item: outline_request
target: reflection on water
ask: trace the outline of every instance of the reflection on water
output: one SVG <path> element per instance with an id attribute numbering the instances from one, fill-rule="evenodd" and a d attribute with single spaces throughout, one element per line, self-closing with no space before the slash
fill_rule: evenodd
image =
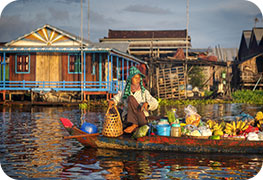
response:
<path id="1" fill-rule="evenodd" d="M 1 127 L 0 131 L 1 135 L 0 154 L 1 165 L 6 174 L 16 179 L 34 178 L 45 179 L 49 178 L 80 179 L 147 179 L 158 178 L 179 179 L 184 178 L 189 179 L 202 178 L 207 178 L 222 179 L 223 177 L 234 178 L 247 179 L 257 174 L 261 167 L 262 161 L 262 155 L 256 155 L 202 154 L 186 154 L 171 152 L 167 152 L 127 151 L 125 152 L 101 149 L 95 149 L 83 148 L 76 140 L 65 140 L 61 137 L 68 135 L 60 123 L 59 118 L 64 117 L 71 119 L 75 124 L 79 124 L 84 121 L 90 122 L 95 124 L 101 128 L 103 121 L 105 109 L 94 110 L 90 111 L 80 111 L 79 109 L 70 107 L 22 107 L 1 107 L 0 121 Z M 214 119 L 230 119 L 244 111 L 254 116 L 258 110 L 263 110 L 263 106 L 247 106 L 239 104 L 212 105 L 198 106 L 197 109 L 201 116 Z M 183 106 L 177 106 L 177 112 L 180 117 L 184 117 Z M 161 107 L 157 115 L 165 115 L 165 111 L 172 107 Z"/>
<path id="2" fill-rule="evenodd" d="M 63 163 L 63 171 L 60 177 L 68 177 L 68 173 L 73 177 L 79 175 L 84 176 L 79 173 L 81 172 L 85 172 L 91 177 L 104 177 L 104 179 L 149 179 L 158 178 L 156 179 L 165 178 L 174 179 L 178 178 L 197 179 L 212 178 L 216 179 L 229 178 L 247 179 L 253 177 L 260 169 L 262 162 L 262 156 L 254 155 L 247 156 L 245 155 L 235 155 L 223 154 L 225 155 L 211 154 L 207 155 L 203 154 L 187 154 L 167 152 L 128 151 L 124 152 L 112 150 L 84 148 L 68 159 L 67 163 Z"/>

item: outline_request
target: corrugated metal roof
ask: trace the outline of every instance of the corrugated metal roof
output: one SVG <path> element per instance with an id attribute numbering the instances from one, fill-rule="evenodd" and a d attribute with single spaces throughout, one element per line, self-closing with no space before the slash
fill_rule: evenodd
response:
<path id="1" fill-rule="evenodd" d="M 100 43 L 93 43 L 93 46 L 96 47 L 112 48 L 116 49 L 123 52 L 127 52 L 129 48 L 129 43 L 124 43 L 126 42 L 120 43 L 109 43 L 104 42 Z"/>
<path id="2" fill-rule="evenodd" d="M 109 29 L 108 34 L 108 39 L 113 38 L 185 38 L 186 36 L 186 30 L 148 30 L 113 30 Z"/>
<path id="3" fill-rule="evenodd" d="M 251 36 L 252 31 L 250 30 L 245 30 L 247 31 L 243 31 L 243 36 L 244 34 L 245 42 L 248 49 L 249 47 Z"/>
<path id="4" fill-rule="evenodd" d="M 255 27 L 257 28 L 253 28 L 253 33 L 255 34 L 256 42 L 257 40 L 257 44 L 258 46 L 263 36 L 263 28 L 261 28 Z"/>

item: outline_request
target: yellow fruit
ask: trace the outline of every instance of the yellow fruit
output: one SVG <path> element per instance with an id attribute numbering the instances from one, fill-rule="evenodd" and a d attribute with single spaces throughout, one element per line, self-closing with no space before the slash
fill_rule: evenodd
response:
<path id="1" fill-rule="evenodd" d="M 255 119 L 258 120 L 259 120 L 263 119 L 263 114 L 260 110 L 259 112 L 257 112 Z"/>
<path id="2" fill-rule="evenodd" d="M 248 124 L 241 129 L 242 131 L 246 130 L 249 126 Z"/>
<path id="3" fill-rule="evenodd" d="M 223 131 L 219 130 L 215 130 L 217 131 L 214 131 L 214 135 L 222 136 L 223 135 Z"/>
<path id="4" fill-rule="evenodd" d="M 228 123 L 226 124 L 226 128 L 228 128 L 232 129 L 233 128 L 232 124 Z"/>
<path id="5" fill-rule="evenodd" d="M 232 131 L 227 129 L 224 130 L 226 134 L 231 135 L 232 135 Z"/>
<path id="6" fill-rule="evenodd" d="M 182 127 L 186 126 L 186 123 L 180 123 L 181 128 Z"/>
<path id="7" fill-rule="evenodd" d="M 225 122 L 221 122 L 219 128 L 220 126 L 220 128 L 222 131 L 225 126 Z"/>
<path id="8" fill-rule="evenodd" d="M 232 121 L 233 130 L 235 131 L 236 129 L 236 122 L 234 121 Z"/>
<path id="9" fill-rule="evenodd" d="M 241 121 L 238 121 L 237 124 L 237 129 L 240 129 L 241 125 Z"/>
<path id="10" fill-rule="evenodd" d="M 245 126 L 246 124 L 247 123 L 243 122 L 242 121 L 240 129 L 242 130 Z"/>

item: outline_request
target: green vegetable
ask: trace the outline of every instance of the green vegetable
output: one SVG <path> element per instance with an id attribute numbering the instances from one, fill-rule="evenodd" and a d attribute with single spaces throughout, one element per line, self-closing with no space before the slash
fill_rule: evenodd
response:
<path id="1" fill-rule="evenodd" d="M 132 137 L 136 139 L 142 137 L 146 136 L 147 133 L 149 129 L 149 126 L 147 125 L 143 125 L 145 126 L 142 126 L 135 131 Z"/>
<path id="2" fill-rule="evenodd" d="M 219 140 L 220 138 L 220 136 L 218 135 L 215 135 L 211 136 L 211 139 L 215 140 Z"/>
<path id="3" fill-rule="evenodd" d="M 175 115 L 173 111 L 171 110 L 167 112 L 167 115 L 169 123 L 172 123 L 176 121 Z"/>

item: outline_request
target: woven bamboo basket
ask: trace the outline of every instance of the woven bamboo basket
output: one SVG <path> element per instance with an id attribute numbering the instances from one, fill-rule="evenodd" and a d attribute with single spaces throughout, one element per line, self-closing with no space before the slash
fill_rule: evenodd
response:
<path id="1" fill-rule="evenodd" d="M 116 106 L 114 106 L 114 108 L 116 111 L 116 113 L 114 114 L 110 114 L 109 112 L 110 108 L 108 108 L 106 114 L 105 113 L 105 118 L 103 126 L 102 133 L 104 136 L 111 137 L 117 137 L 123 134 L 123 128 L 121 118 Z"/>

